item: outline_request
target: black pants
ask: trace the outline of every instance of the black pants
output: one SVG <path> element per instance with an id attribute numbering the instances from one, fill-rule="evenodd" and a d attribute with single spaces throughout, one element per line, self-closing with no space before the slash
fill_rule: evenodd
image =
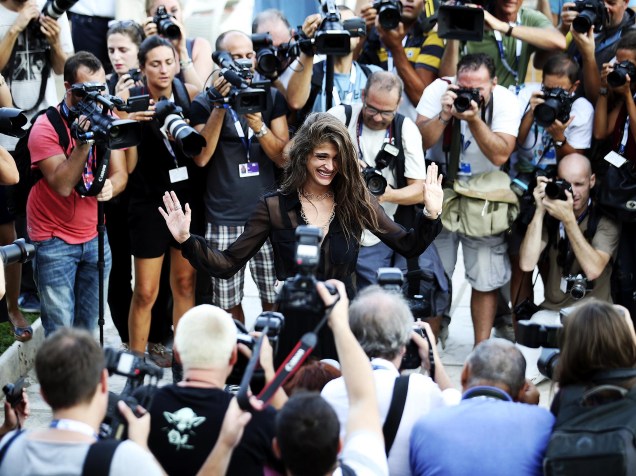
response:
<path id="1" fill-rule="evenodd" d="M 75 52 L 84 51 L 88 51 L 94 54 L 102 63 L 107 74 L 112 72 L 112 66 L 108 57 L 107 40 L 108 22 L 114 19 L 109 18 L 81 15 L 68 12 L 68 16 L 72 27 L 71 32 Z"/>

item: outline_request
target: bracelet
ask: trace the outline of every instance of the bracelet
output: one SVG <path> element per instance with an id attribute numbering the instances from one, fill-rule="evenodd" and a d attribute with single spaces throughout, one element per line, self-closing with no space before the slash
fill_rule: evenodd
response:
<path id="1" fill-rule="evenodd" d="M 189 59 L 185 61 L 180 61 L 180 65 L 181 69 L 187 69 L 194 65 L 192 59 Z"/>
<path id="2" fill-rule="evenodd" d="M 599 91 L 599 95 L 602 96 L 607 96 L 608 94 L 608 88 L 606 87 L 600 87 Z"/>
<path id="3" fill-rule="evenodd" d="M 509 25 L 509 27 L 506 33 L 505 32 L 505 36 L 506 36 L 510 37 L 512 33 L 514 26 L 515 25 Z"/>
<path id="4" fill-rule="evenodd" d="M 424 206 L 422 211 L 424 216 L 425 217 L 429 219 L 437 219 L 441 216 L 442 212 L 441 208 L 435 215 L 431 213 L 427 210 L 426 206 Z"/>
<path id="5" fill-rule="evenodd" d="M 440 112 L 438 116 L 438 120 L 445 126 L 446 126 L 451 122 L 452 118 L 448 120 L 443 119 Z"/>

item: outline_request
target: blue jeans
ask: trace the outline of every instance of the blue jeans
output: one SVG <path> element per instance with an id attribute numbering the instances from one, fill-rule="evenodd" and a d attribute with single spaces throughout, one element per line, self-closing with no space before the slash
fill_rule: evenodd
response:
<path id="1" fill-rule="evenodd" d="M 58 238 L 35 242 L 36 252 L 33 261 L 34 278 L 40 297 L 42 322 L 46 337 L 62 326 L 82 328 L 92 331 L 96 327 L 99 311 L 98 237 L 82 244 L 69 244 Z M 106 234 L 104 240 L 104 296 L 107 296 L 109 275 L 111 267 L 111 253 Z"/>

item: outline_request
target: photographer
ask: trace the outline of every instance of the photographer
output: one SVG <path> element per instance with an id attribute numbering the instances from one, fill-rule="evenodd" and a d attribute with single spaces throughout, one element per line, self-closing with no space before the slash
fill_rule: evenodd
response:
<path id="1" fill-rule="evenodd" d="M 427 339 L 413 332 L 414 320 L 407 303 L 399 294 L 387 291 L 377 286 L 370 286 L 361 291 L 352 302 L 349 311 L 349 321 L 352 332 L 371 361 L 381 421 L 385 425 L 402 361 L 408 344 L 411 340 L 416 344 L 422 364 L 422 370 L 430 368 Z M 459 392 L 453 388 L 434 345 L 433 350 L 435 370 L 435 382 L 428 376 L 416 373 L 409 375 L 403 411 L 393 422 L 397 427 L 394 441 L 388 454 L 388 462 L 391 475 L 410 475 L 408 449 L 408 442 L 413 425 L 422 416 L 435 411 L 439 407 L 457 403 L 460 398 Z M 342 431 L 346 427 L 349 409 L 346 387 L 343 378 L 338 378 L 326 384 L 320 395 L 336 410 Z M 417 323 L 428 336 L 431 342 L 435 342 L 433 334 L 429 326 L 421 322 Z"/>
<path id="2" fill-rule="evenodd" d="M 405 85 L 403 97 L 399 109 L 400 113 L 414 120 L 416 116 L 415 108 L 420 99 L 425 88 L 437 78 L 444 47 L 444 43 L 431 28 L 432 24 L 428 27 L 419 19 L 426 16 L 424 0 L 397 0 L 398 5 L 393 5 L 401 11 L 399 24 L 394 28 L 384 28 L 381 24 L 381 19 L 373 3 L 367 2 L 361 9 L 361 15 L 365 20 L 367 26 L 368 34 L 358 61 L 378 66 L 399 76 Z"/>
<path id="3" fill-rule="evenodd" d="M 555 52 L 564 50 L 566 46 L 565 36 L 553 26 L 552 21 L 539 11 L 532 8 L 522 6 L 522 2 L 509 2 L 505 0 L 493 0 L 484 10 L 484 35 L 482 41 L 468 41 L 462 45 L 459 40 L 448 40 L 440 69 L 441 74 L 450 76 L 454 74 L 458 59 L 463 55 L 481 53 L 491 56 L 495 62 L 495 73 L 500 85 L 517 92 L 525 81 L 530 59 L 534 52 L 534 68 L 541 69 L 549 56 Z"/>
<path id="4" fill-rule="evenodd" d="M 541 306 L 554 311 L 572 305 L 580 299 L 592 297 L 611 302 L 610 281 L 612 266 L 611 260 L 615 257 L 618 244 L 620 229 L 618 224 L 601 214 L 591 197 L 591 190 L 595 184 L 596 178 L 592 172 L 590 162 L 584 155 L 570 154 L 560 161 L 558 167 L 558 183 L 539 176 L 533 193 L 536 209 L 520 248 L 519 260 L 521 271 L 532 272 L 545 250 L 548 264 L 548 277 L 544 285 L 545 299 Z"/>
<path id="5" fill-rule="evenodd" d="M 498 84 L 493 58 L 484 54 L 471 54 L 463 57 L 457 67 L 457 78 L 438 79 L 426 89 L 418 106 L 418 117 L 417 122 L 429 160 L 447 165 L 447 178 L 458 176 L 462 184 L 470 184 L 482 178 L 496 176 L 501 166 L 506 163 L 514 148 L 520 120 L 518 109 L 509 105 L 517 103 L 513 93 Z M 457 250 L 460 240 L 463 248 L 466 277 L 472 288 L 471 309 L 476 344 L 490 336 L 497 306 L 497 290 L 506 284 L 510 277 L 510 270 L 505 233 L 487 231 L 486 235 L 474 236 L 445 229 L 435 241 L 447 275 L 452 276 L 457 258 Z M 481 192 L 488 192 L 500 186 L 488 181 Z M 485 212 L 481 212 L 481 217 L 468 217 L 468 219 L 484 220 Z M 509 188 L 509 181 L 503 187 Z M 445 142 L 449 142 L 447 152 Z"/>
<path id="6" fill-rule="evenodd" d="M 223 250 L 236 240 L 241 233 L 255 203 L 265 192 L 274 188 L 279 167 L 284 165 L 283 149 L 289 139 L 286 115 L 287 109 L 283 96 L 275 89 L 263 92 L 267 96 L 267 107 L 261 112 L 239 114 L 231 104 L 222 102 L 238 92 L 221 74 L 214 81 L 213 88 L 198 95 L 192 106 L 192 125 L 207 140 L 207 145 L 194 159 L 199 168 L 207 166 L 207 170 L 197 172 L 206 179 L 205 201 L 206 239 L 210 246 Z M 250 268 L 259 289 L 259 293 L 264 310 L 272 310 L 275 299 L 272 245 L 267 241 L 250 261 Z M 212 279 L 212 303 L 231 313 L 234 318 L 244 322 L 242 305 L 245 270 L 242 266 L 238 273 L 230 280 Z M 217 52 L 223 52 L 232 58 L 234 67 L 237 60 L 250 65 L 244 70 L 247 76 L 253 74 L 255 58 L 251 37 L 241 32 L 233 30 L 221 33 L 216 42 Z M 210 102 L 211 93 L 220 102 Z M 233 70 L 227 73 L 239 75 Z"/>
<path id="7" fill-rule="evenodd" d="M 237 352 L 246 351 L 237 347 L 237 329 L 230 315 L 216 306 L 200 305 L 186 312 L 181 318 L 175 335 L 174 354 L 184 367 L 184 379 L 178 384 L 164 386 L 156 392 L 149 410 L 151 417 L 151 424 L 148 446 L 169 474 L 191 475 L 196 474 L 214 445 L 221 429 L 221 423 L 233 395 L 223 390 L 237 360 Z M 228 475 L 262 475 L 264 465 L 279 467 L 270 445 L 274 435 L 274 420 L 276 413 L 271 407 L 254 413 L 241 441 L 231 459 Z M 265 339 L 261 351 L 261 360 L 267 383 L 274 377 L 272 348 Z M 286 398 L 282 390 L 276 394 L 272 403 L 276 407 L 282 406 Z"/>
<path id="8" fill-rule="evenodd" d="M 97 459 L 108 452 L 97 440 L 97 432 L 106 412 L 108 401 L 108 372 L 104 367 L 104 354 L 94 338 L 86 331 L 64 328 L 57 331 L 46 339 L 38 351 L 35 361 L 35 369 L 43 398 L 51 408 L 54 417 L 48 428 L 10 433 L 2 441 L 2 450 L 6 450 L 0 468 L 0 475 L 17 475 L 50 474 L 52 464 L 57 474 L 81 474 L 84 462 L 91 459 L 94 465 Z M 128 424 L 128 439 L 117 446 L 110 460 L 106 457 L 112 475 L 163 475 L 163 471 L 146 446 L 150 416 L 141 407 L 137 408 L 145 414 L 138 419 L 122 401 L 118 407 Z M 102 459 L 99 465 L 104 466 Z"/>
<path id="9" fill-rule="evenodd" d="M 41 115 L 32 127 L 28 143 L 32 164 L 41 172 L 43 179 L 37 181 L 29 194 L 27 205 L 27 230 L 36 247 L 36 254 L 33 260 L 34 277 L 41 301 L 41 316 L 45 334 L 49 335 L 60 326 L 74 326 L 92 330 L 97 323 L 99 278 L 98 267 L 97 202 L 109 200 L 125 188 L 128 176 L 123 151 L 111 150 L 108 175 L 98 196 L 81 196 L 75 188 L 78 182 L 87 183 L 95 180 L 96 164 L 103 159 L 94 143 L 74 139 L 69 132 L 73 122 L 80 122 L 90 129 L 84 118 L 78 118 L 76 107 L 82 100 L 82 96 L 71 89 L 73 84 L 90 82 L 105 83 L 105 73 L 99 60 L 90 53 L 80 52 L 68 59 L 64 67 L 65 98 L 58 106 L 60 119 L 70 138 L 68 149 L 64 150 L 54 126 L 45 113 Z M 104 254 L 104 278 L 107 282 L 111 264 L 110 250 L 106 238 Z"/>
<path id="10" fill-rule="evenodd" d="M 610 62 L 615 56 L 621 37 L 636 29 L 636 15 L 633 10 L 629 8 L 629 0 L 614 0 L 606 2 L 599 0 L 593 0 L 590 4 L 595 6 L 593 10 L 596 21 L 587 23 L 591 25 L 587 31 L 581 32 L 574 27 L 574 21 L 581 15 L 576 2 L 568 2 L 563 4 L 559 29 L 564 34 L 570 33 L 573 41 L 569 43 L 566 53 L 570 56 L 576 58 L 581 66 L 581 91 L 589 101 L 595 104 L 603 86 L 599 74 L 604 64 Z M 592 13 L 588 9 L 587 14 Z"/>

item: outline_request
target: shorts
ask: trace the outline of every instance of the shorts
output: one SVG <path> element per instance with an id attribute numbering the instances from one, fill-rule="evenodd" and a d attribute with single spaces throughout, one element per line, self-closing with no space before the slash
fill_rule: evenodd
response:
<path id="1" fill-rule="evenodd" d="M 144 258 L 148 259 L 161 257 L 171 248 L 180 249 L 180 245 L 172 236 L 163 218 L 156 207 L 148 204 L 135 204 L 131 203 L 129 207 L 128 218 L 128 222 L 132 255 L 137 258 Z"/>
<path id="2" fill-rule="evenodd" d="M 507 251 L 508 247 L 505 232 L 494 236 L 476 238 L 467 236 L 454 232 L 450 232 L 444 229 L 435 240 L 436 244 L 446 272 L 451 277 L 454 270 L 457 257 L 457 251 L 460 241 L 462 245 L 466 279 L 473 289 L 482 292 L 487 292 L 495 290 L 503 286 L 510 280 L 511 272 L 510 260 Z"/>
<path id="3" fill-rule="evenodd" d="M 276 277 L 273 250 L 269 238 L 249 262 L 251 274 L 258 288 L 261 301 L 267 303 L 273 303 L 277 300 L 275 291 Z M 245 267 L 243 267 L 235 275 L 228 279 L 211 278 L 212 287 L 212 304 L 227 310 L 239 305 L 244 297 L 244 287 Z M 244 230 L 245 226 L 237 226 L 215 225 L 208 223 L 206 227 L 206 238 L 208 245 L 221 251 L 227 249 L 240 235 Z"/>

